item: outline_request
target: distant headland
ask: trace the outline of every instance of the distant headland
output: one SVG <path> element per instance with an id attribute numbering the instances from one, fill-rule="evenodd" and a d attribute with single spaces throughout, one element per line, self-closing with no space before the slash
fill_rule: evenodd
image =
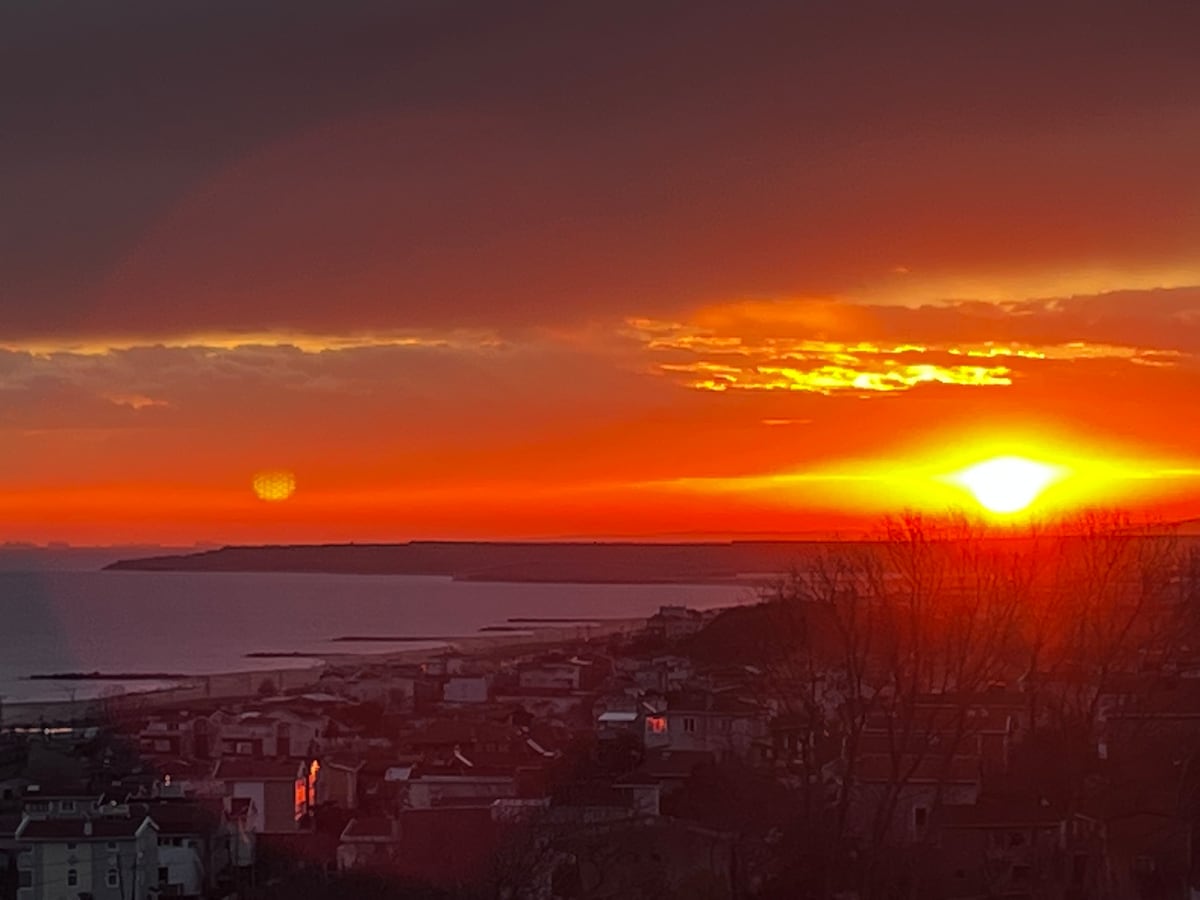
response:
<path id="1" fill-rule="evenodd" d="M 821 541 L 744 541 L 685 543 L 585 542 L 553 543 L 451 542 L 413 542 L 393 544 L 367 544 L 230 546 L 202 552 L 123 559 L 104 567 L 109 570 L 175 572 L 243 572 L 420 575 L 479 581 L 631 584 L 666 583 L 760 583 L 790 569 L 807 553 L 813 553 L 826 544 Z"/>

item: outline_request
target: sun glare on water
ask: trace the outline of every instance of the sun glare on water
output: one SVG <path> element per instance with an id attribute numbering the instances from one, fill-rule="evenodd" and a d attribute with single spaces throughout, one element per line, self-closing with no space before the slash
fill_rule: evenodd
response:
<path id="1" fill-rule="evenodd" d="M 983 461 L 954 474 L 950 480 L 969 491 L 980 505 L 990 512 L 997 514 L 1011 514 L 1025 510 L 1051 485 L 1062 476 L 1062 469 L 1016 456 L 1004 456 Z"/>

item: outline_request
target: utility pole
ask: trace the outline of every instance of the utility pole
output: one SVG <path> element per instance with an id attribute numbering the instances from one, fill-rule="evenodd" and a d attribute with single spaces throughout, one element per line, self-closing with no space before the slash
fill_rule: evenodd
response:
<path id="1" fill-rule="evenodd" d="M 1178 794 L 1181 818 L 1185 828 L 1187 885 L 1185 896 L 1186 900 L 1197 900 L 1200 896 L 1200 874 L 1197 870 L 1196 842 L 1197 830 L 1200 825 L 1200 811 L 1197 807 L 1198 787 L 1193 778 L 1192 768 L 1198 753 L 1192 752 L 1181 763 Z"/>

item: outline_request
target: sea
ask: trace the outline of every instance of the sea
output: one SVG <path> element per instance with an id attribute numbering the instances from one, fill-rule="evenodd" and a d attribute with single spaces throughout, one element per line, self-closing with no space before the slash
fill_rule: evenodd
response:
<path id="1" fill-rule="evenodd" d="M 312 658 L 249 658 L 248 653 L 378 653 L 423 646 L 409 643 L 338 643 L 341 636 L 469 636 L 488 626 L 506 626 L 510 618 L 628 618 L 652 614 L 662 605 L 686 605 L 700 609 L 753 602 L 753 590 L 740 585 L 492 583 L 423 576 L 108 571 L 59 565 L 49 570 L 0 571 L 0 702 L 67 700 L 165 686 L 152 680 L 30 680 L 33 674 L 71 673 L 172 674 L 196 675 L 314 665 Z"/>

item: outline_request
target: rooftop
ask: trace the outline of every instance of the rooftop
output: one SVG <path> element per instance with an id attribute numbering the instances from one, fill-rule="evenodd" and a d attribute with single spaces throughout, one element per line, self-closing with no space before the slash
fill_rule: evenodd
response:
<path id="1" fill-rule="evenodd" d="M 709 765 L 714 762 L 714 755 L 708 751 L 690 750 L 656 749 L 647 752 L 637 773 L 642 776 L 653 779 L 672 778 L 687 778 L 700 766 Z"/>
<path id="2" fill-rule="evenodd" d="M 291 760 L 270 760 L 246 758 L 233 758 L 228 757 L 220 759 L 214 774 L 215 780 L 232 781 L 255 781 L 278 780 L 294 781 L 301 776 L 302 766 L 299 762 Z"/>
<path id="3" fill-rule="evenodd" d="M 70 841 L 74 842 L 121 839 L 132 840 L 144 826 L 157 827 L 147 816 L 123 818 L 69 819 L 25 819 L 15 832 L 20 840 Z"/>
<path id="4" fill-rule="evenodd" d="M 342 831 L 341 837 L 342 841 L 355 840 L 391 840 L 397 835 L 396 823 L 391 818 L 384 816 L 376 816 L 374 817 L 363 817 L 351 819 Z"/>
<path id="5" fill-rule="evenodd" d="M 943 825 L 951 828 L 1056 827 L 1067 817 L 1061 809 L 1032 797 L 980 797 L 976 804 L 968 806 L 945 806 L 941 813 Z"/>

